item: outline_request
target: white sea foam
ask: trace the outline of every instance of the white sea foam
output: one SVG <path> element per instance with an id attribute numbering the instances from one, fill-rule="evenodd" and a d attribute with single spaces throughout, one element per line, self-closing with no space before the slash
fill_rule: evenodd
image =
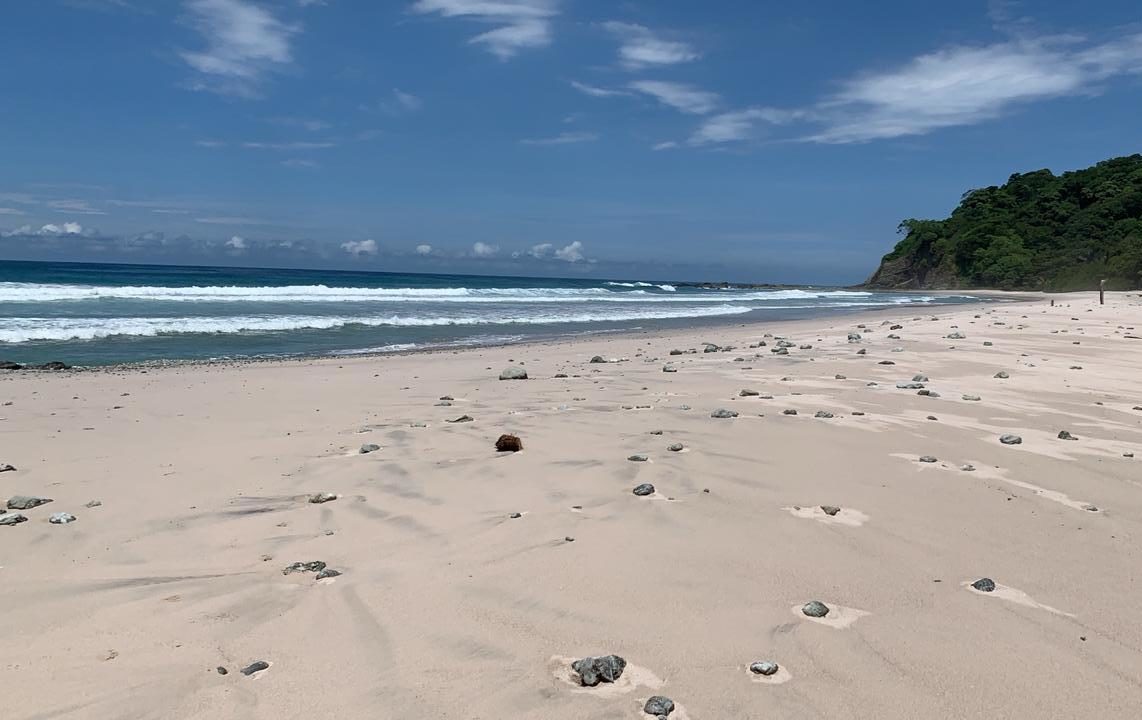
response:
<path id="1" fill-rule="evenodd" d="M 637 302 L 642 303 L 674 302 L 679 303 L 726 302 L 728 293 L 705 291 L 678 292 L 675 286 L 644 283 L 607 283 L 634 288 L 656 287 L 657 291 L 637 289 L 615 291 L 604 288 L 360 288 L 317 285 L 256 287 L 234 286 L 104 286 L 0 282 L 0 303 L 32 303 L 119 300 L 131 300 L 161 302 L 214 302 L 313 303 L 326 302 L 513 303 Z M 765 291 L 732 290 L 733 301 L 773 301 L 807 299 L 827 301 L 873 297 L 872 293 L 858 291 L 789 289 Z M 930 297 L 884 295 L 882 303 L 928 302 Z"/>
<path id="2" fill-rule="evenodd" d="M 147 336 L 185 334 L 222 334 L 285 331 L 307 329 L 332 329 L 355 325 L 376 327 L 484 326 L 491 325 L 534 325 L 723 316 L 747 313 L 754 309 L 748 306 L 728 305 L 659 309 L 649 308 L 620 311 L 570 313 L 507 313 L 464 316 L 326 316 L 286 315 L 274 316 L 192 317 L 166 318 L 144 317 L 104 318 L 0 318 L 0 342 L 11 343 L 51 340 L 87 340 L 116 336 Z"/>

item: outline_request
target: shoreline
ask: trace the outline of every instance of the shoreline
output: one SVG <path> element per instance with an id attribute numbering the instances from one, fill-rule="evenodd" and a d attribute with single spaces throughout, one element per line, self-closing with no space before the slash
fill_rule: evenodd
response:
<path id="1" fill-rule="evenodd" d="M 928 294 L 971 295 L 979 298 L 977 302 L 954 305 L 932 305 L 917 303 L 871 308 L 821 308 L 824 312 L 800 318 L 743 322 L 741 318 L 711 316 L 693 319 L 693 324 L 681 319 L 678 325 L 651 329 L 603 329 L 564 335 L 540 335 L 525 337 L 513 342 L 461 343 L 420 347 L 390 351 L 331 351 L 319 354 L 305 353 L 294 355 L 237 357 L 231 358 L 146 360 L 98 365 L 71 364 L 64 358 L 57 359 L 69 365 L 67 370 L 40 369 L 32 366 L 2 372 L 62 373 L 67 372 L 115 372 L 213 366 L 313 363 L 325 361 L 343 362 L 359 359 L 429 355 L 486 349 L 538 345 L 604 337 L 625 337 L 648 334 L 688 334 L 709 328 L 712 332 L 725 327 L 732 327 L 791 324 L 877 313 L 889 313 L 912 309 L 934 310 L 997 302 L 1007 303 L 1032 302 L 1046 297 L 1041 293 L 1011 292 L 986 290 L 982 291 L 933 291 Z"/>

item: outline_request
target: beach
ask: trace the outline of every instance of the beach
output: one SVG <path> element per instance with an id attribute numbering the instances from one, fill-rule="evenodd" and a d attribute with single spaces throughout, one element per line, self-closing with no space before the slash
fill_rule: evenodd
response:
<path id="1" fill-rule="evenodd" d="M 1142 528 L 1142 384 L 1142 299 L 1136 294 L 1079 293 L 1008 302 L 877 309 L 809 319 L 637 332 L 415 354 L 57 372 L 0 372 L 0 467 L 2 495 L 50 498 L 52 502 L 12 512 L 27 520 L 0 528 L 0 693 L 6 718 L 546 718 L 643 718 L 648 697 L 667 696 L 676 704 L 670 718 L 1132 718 L 1142 706 L 1142 628 L 1137 580 Z M 628 662 L 618 682 L 583 688 L 573 660 L 614 653 Z M 519 436 L 522 452 L 496 452 L 502 434 Z M 290 565 L 315 561 L 341 574 L 325 577 Z M 819 619 L 801 610 L 814 599 L 830 609 Z M 758 660 L 779 665 L 773 676 L 750 672 Z M 506 368 L 525 368 L 527 380 L 499 380 Z M 74 514 L 74 522 L 51 524 L 53 513 Z M 995 582 L 989 593 L 970 586 L 985 577 Z"/>

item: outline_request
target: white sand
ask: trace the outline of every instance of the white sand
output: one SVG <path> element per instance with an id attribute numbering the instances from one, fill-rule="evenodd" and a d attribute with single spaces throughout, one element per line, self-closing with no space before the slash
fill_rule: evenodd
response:
<path id="1" fill-rule="evenodd" d="M 1135 590 L 1142 554 L 1142 461 L 1122 456 L 1142 447 L 1142 339 L 1142 304 L 1137 296 L 1082 294 L 1003 305 L 900 309 L 819 320 L 585 338 L 542 344 L 411 356 L 60 374 L 0 373 L 0 460 L 19 469 L 0 475 L 3 495 L 45 495 L 55 502 L 23 512 L 29 522 L 0 529 L 0 701 L 5 720 L 52 718 L 274 719 L 289 718 L 639 718 L 646 696 L 668 695 L 694 718 L 1131 718 L 1142 705 L 1142 601 Z M 631 664 L 618 687 L 583 690 L 564 681 L 574 654 L 622 654 Z M 741 669 L 760 658 L 794 669 L 783 681 L 746 681 Z M 311 573 L 281 574 L 286 564 L 314 559 L 344 574 L 319 584 Z M 960 584 L 985 575 L 1000 584 L 990 603 Z M 814 345 L 778 358 L 767 332 Z M 799 613 L 815 597 L 832 606 L 827 626 Z M 515 455 L 494 452 L 501 433 L 519 434 L 525 450 Z M 532 380 L 501 383 L 497 374 L 511 363 L 524 363 Z M 736 347 L 727 353 L 667 355 L 708 341 Z M 924 373 L 936 399 L 894 386 Z M 274 665 L 251 678 L 238 671 L 258 659 Z M 656 499 L 631 495 L 643 481 L 656 485 Z M 52 512 L 71 512 L 77 522 L 51 526 Z M 1023 436 L 1020 447 L 999 444 L 1004 431 Z M 339 494 L 332 503 L 307 503 L 319 491 Z M 717 408 L 737 410 L 736 420 L 712 419 Z M 819 504 L 843 508 L 835 519 L 818 513 Z M 593 354 L 630 361 L 591 365 Z M 775 398 L 738 398 L 743 387 Z M 903 324 L 891 341 L 885 319 Z M 845 341 L 860 323 L 863 343 Z M 437 408 L 442 394 L 463 399 Z M 968 337 L 948 341 L 954 325 Z M 446 424 L 464 413 L 475 422 Z M 1065 428 L 1080 440 L 1055 438 Z"/>

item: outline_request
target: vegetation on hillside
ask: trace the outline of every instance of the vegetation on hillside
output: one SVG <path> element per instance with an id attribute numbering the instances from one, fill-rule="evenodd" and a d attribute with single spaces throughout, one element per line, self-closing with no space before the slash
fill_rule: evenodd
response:
<path id="1" fill-rule="evenodd" d="M 879 288 L 998 288 L 1002 289 L 1071 290 L 1096 288 L 1102 278 L 1112 290 L 1142 288 L 1142 154 L 1102 161 L 1093 167 L 1056 176 L 1049 169 L 1012 175 L 1006 184 L 968 191 L 957 209 L 945 220 L 905 220 L 899 227 L 905 236 L 884 259 L 866 285 Z"/>

